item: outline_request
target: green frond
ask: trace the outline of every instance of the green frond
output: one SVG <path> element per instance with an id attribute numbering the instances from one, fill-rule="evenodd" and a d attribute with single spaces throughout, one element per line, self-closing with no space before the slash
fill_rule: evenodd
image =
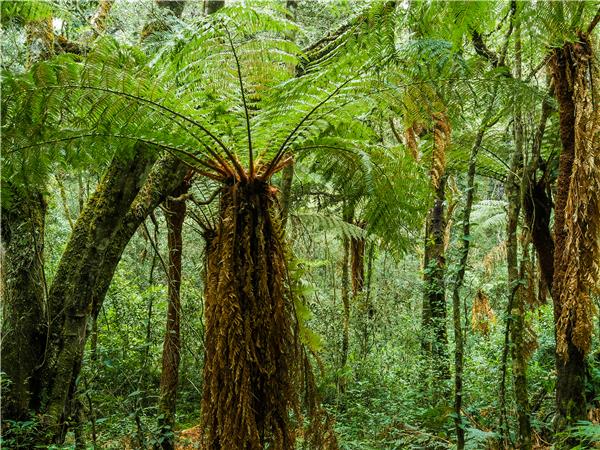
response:
<path id="1" fill-rule="evenodd" d="M 16 20 L 22 22 L 31 22 L 52 17 L 56 11 L 53 5 L 50 1 L 36 0 L 3 0 L 0 4 L 0 15 L 2 19 L 2 26 L 6 25 L 8 22 Z"/>
<path id="2" fill-rule="evenodd" d="M 313 232 L 318 231 L 328 231 L 343 237 L 351 239 L 362 239 L 367 237 L 367 234 L 364 229 L 348 222 L 337 216 L 332 214 L 327 214 L 311 211 L 299 212 L 295 213 L 290 217 L 299 225 L 308 228 L 310 227 Z"/>

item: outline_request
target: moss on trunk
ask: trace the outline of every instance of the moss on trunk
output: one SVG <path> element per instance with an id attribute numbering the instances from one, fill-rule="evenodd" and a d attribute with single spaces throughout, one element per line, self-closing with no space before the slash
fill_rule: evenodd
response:
<path id="1" fill-rule="evenodd" d="M 43 363 L 47 331 L 47 314 L 45 302 L 45 283 L 43 262 L 44 232 L 46 206 L 42 193 L 35 191 L 23 192 L 15 191 L 10 204 L 2 204 L 2 287 L 3 309 L 2 338 L 2 369 L 6 374 L 8 388 L 2 391 L 2 417 L 5 424 L 7 420 L 27 420 L 30 409 L 34 409 L 39 402 L 40 379 L 36 369 Z"/>

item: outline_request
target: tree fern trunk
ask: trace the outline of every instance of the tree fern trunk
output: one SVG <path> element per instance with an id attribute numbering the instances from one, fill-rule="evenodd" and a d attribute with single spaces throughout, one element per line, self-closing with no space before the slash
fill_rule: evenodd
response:
<path id="1" fill-rule="evenodd" d="M 554 231 L 555 239 L 554 268 L 552 292 L 557 341 L 556 362 L 557 375 L 555 431 L 563 431 L 569 426 L 586 417 L 585 385 L 586 381 L 585 356 L 591 331 L 591 317 L 584 313 L 591 301 L 586 283 L 594 279 L 590 262 L 598 259 L 598 247 L 593 245 L 599 234 L 598 211 L 600 201 L 597 191 L 599 158 L 597 154 L 597 135 L 586 135 L 594 121 L 590 111 L 591 96 L 589 89 L 588 70 L 593 67 L 592 45 L 588 36 L 581 34 L 579 43 L 566 43 L 562 48 L 554 50 L 550 63 L 559 110 L 560 135 L 562 143 L 556 194 Z M 590 197 L 586 200 L 581 201 L 581 188 Z M 585 236 L 577 237 L 576 229 L 585 230 Z M 581 178 L 581 173 L 585 170 L 592 171 Z M 568 445 L 577 445 L 576 441 L 569 441 Z"/>
<path id="2" fill-rule="evenodd" d="M 293 380 L 299 353 L 293 329 L 293 308 L 289 298 L 286 277 L 287 271 L 282 232 L 275 204 L 275 189 L 260 180 L 226 185 L 222 192 L 219 223 L 209 251 L 208 272 L 208 286 L 205 305 L 206 347 L 202 406 L 203 448 L 212 450 L 239 449 L 257 450 L 266 447 L 285 450 L 294 447 L 294 437 L 290 421 L 290 410 L 296 410 L 298 394 Z"/>
<path id="3" fill-rule="evenodd" d="M 344 235 L 343 240 L 342 278 L 341 279 L 341 295 L 343 310 L 343 315 L 342 342 L 340 368 L 344 372 L 348 359 L 349 351 L 350 329 L 350 290 L 349 267 L 350 239 Z M 340 393 L 345 393 L 347 382 L 345 375 L 341 375 L 338 381 L 338 384 Z"/>
<path id="4" fill-rule="evenodd" d="M 445 248 L 444 244 L 446 225 L 445 208 L 446 164 L 446 150 L 450 143 L 451 137 L 451 128 L 447 115 L 443 112 L 432 114 L 433 128 L 433 143 L 432 160 L 430 174 L 432 187 L 434 191 L 434 203 L 428 214 L 426 225 L 424 260 L 424 280 L 423 327 L 425 356 L 430 358 L 430 363 L 433 370 L 433 395 L 436 402 L 447 395 L 447 387 L 444 381 L 449 379 L 450 375 L 447 334 L 447 321 L 445 287 Z"/>
<path id="5" fill-rule="evenodd" d="M 431 356 L 435 386 L 434 389 L 438 394 L 442 393 L 437 382 L 441 380 L 447 380 L 450 376 L 447 343 L 447 333 L 446 329 L 447 321 L 445 291 L 445 262 L 444 247 L 445 221 L 444 205 L 445 197 L 445 177 L 442 177 L 436 190 L 434 204 L 428 215 L 425 252 L 425 262 L 424 266 L 425 274 L 424 280 L 425 284 L 425 298 L 429 311 L 429 316 L 424 324 L 426 344 L 428 352 Z"/>

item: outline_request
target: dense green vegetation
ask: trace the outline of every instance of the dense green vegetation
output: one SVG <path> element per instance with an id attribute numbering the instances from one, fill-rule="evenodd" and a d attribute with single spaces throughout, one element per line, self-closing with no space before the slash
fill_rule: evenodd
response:
<path id="1" fill-rule="evenodd" d="M 600 447 L 600 68 L 598 40 L 599 2 L 477 2 L 326 0 L 243 2 L 204 0 L 98 0 L 2 1 L 2 183 L 1 188 L 2 448 L 321 449 L 583 449 Z"/>

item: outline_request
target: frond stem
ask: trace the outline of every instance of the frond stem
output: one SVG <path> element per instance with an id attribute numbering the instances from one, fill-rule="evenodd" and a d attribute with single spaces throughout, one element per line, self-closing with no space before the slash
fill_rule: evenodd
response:
<path id="1" fill-rule="evenodd" d="M 249 178 L 252 179 L 254 175 L 253 149 L 252 144 L 249 111 L 247 105 L 243 83 L 243 79 L 239 60 L 231 34 L 225 23 L 222 24 L 226 32 L 231 49 L 235 60 L 242 101 L 245 114 L 247 133 L 248 145 L 249 167 Z"/>

